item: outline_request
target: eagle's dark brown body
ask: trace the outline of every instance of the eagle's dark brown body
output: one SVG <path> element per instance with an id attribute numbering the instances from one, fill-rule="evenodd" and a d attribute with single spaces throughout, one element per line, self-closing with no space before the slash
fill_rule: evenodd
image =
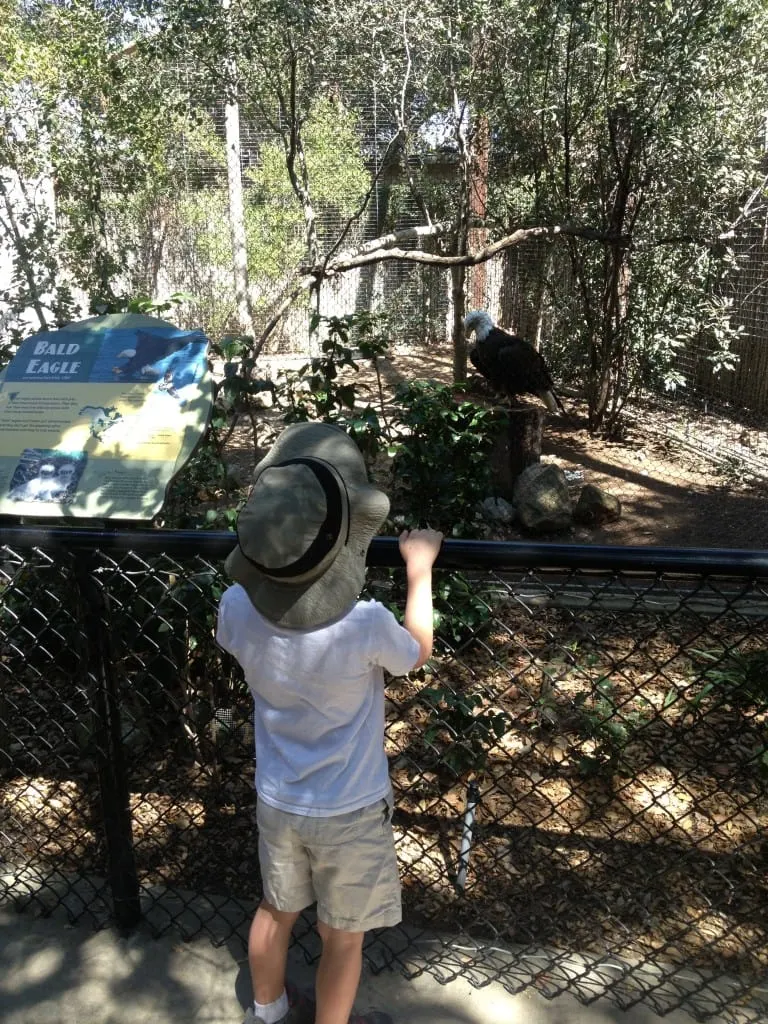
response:
<path id="1" fill-rule="evenodd" d="M 482 310 L 469 313 L 465 320 L 465 329 L 468 334 L 475 331 L 476 345 L 469 353 L 469 358 L 477 370 L 487 379 L 494 389 L 510 397 L 522 394 L 534 394 L 541 398 L 551 412 L 566 411 L 554 388 L 552 377 L 544 358 L 526 340 L 496 328 L 490 316 Z"/>

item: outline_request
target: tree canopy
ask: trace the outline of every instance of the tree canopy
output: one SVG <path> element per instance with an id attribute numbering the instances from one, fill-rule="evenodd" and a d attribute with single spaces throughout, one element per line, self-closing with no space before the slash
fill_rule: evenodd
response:
<path id="1" fill-rule="evenodd" d="M 263 335 L 296 297 L 346 268 L 381 259 L 416 261 L 450 269 L 460 376 L 465 269 L 532 237 L 548 238 L 550 259 L 537 302 L 548 304 L 551 341 L 573 374 L 586 379 L 593 428 L 614 421 L 634 387 L 676 384 L 675 351 L 695 334 L 711 337 L 712 360 L 726 366 L 737 329 L 721 282 L 733 269 L 731 237 L 764 207 L 764 86 L 766 61 L 766 4 L 761 0 L 611 0 L 607 3 L 557 0 L 531 5 L 520 0 L 425 0 L 417 6 L 405 2 L 276 0 L 166 0 L 154 3 L 0 1 L 0 99 L 6 131 L 0 144 L 0 231 L 14 258 L 13 282 L 5 298 L 5 323 L 31 308 L 41 327 L 71 315 L 73 287 L 87 293 L 93 306 L 115 306 L 143 268 L 163 265 L 172 227 L 190 216 L 189 155 L 224 147 L 210 116 L 221 103 L 233 104 L 260 129 L 256 161 L 245 174 L 248 266 L 275 303 Z M 363 221 L 377 182 L 388 176 L 406 189 L 422 223 L 372 242 L 351 227 Z M 226 259 L 226 239 L 205 243 L 197 213 L 183 230 Z M 336 236 L 319 227 L 319 221 L 333 207 Z M 428 171 L 439 160 L 453 172 L 437 180 Z M 53 185 L 46 196 L 34 186 L 46 179 Z M 202 206 L 217 207 L 212 191 Z"/>

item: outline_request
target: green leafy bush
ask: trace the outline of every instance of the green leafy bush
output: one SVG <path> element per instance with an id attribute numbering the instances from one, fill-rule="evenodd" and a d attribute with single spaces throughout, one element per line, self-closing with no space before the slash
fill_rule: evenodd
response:
<path id="1" fill-rule="evenodd" d="M 492 620 L 493 608 L 490 595 L 481 591 L 481 583 L 470 579 L 462 572 L 444 572 L 437 574 L 434 586 L 434 627 L 437 641 L 453 650 L 478 636 Z"/>
<path id="2" fill-rule="evenodd" d="M 768 650 L 759 649 L 742 652 L 735 650 L 723 652 L 700 650 L 691 651 L 705 667 L 700 675 L 703 685 L 691 699 L 691 703 L 696 707 L 708 698 L 723 703 L 732 703 L 740 705 L 755 705 L 762 710 L 768 709 Z"/>
<path id="3" fill-rule="evenodd" d="M 458 775 L 470 770 L 481 770 L 486 764 L 490 749 L 509 730 L 510 718 L 506 713 L 488 707 L 486 698 L 478 693 L 456 693 L 447 686 L 435 688 L 424 688 L 420 694 L 431 714 L 432 720 L 424 732 L 424 741 L 439 751 L 441 761 Z"/>
<path id="4" fill-rule="evenodd" d="M 578 763 L 579 771 L 586 775 L 606 772 L 610 774 L 622 770 L 625 749 L 645 720 L 639 712 L 629 709 L 626 704 L 617 703 L 613 695 L 614 687 L 610 679 L 604 677 L 598 680 L 593 690 L 581 692 L 574 699 L 577 716 L 577 728 L 584 738 L 594 742 L 590 753 L 580 752 Z"/>
<path id="5" fill-rule="evenodd" d="M 386 353 L 389 342 L 381 328 L 382 320 L 366 311 L 339 317 L 312 316 L 311 327 L 313 331 L 324 325 L 326 334 L 321 346 L 321 355 L 314 358 L 296 373 L 287 377 L 278 394 L 289 406 L 284 418 L 286 423 L 316 420 L 335 424 L 348 432 L 370 464 L 385 444 L 387 427 L 383 411 L 384 401 L 378 359 Z M 380 410 L 368 404 L 361 408 L 357 403 L 358 395 L 354 383 L 340 382 L 339 373 L 346 367 L 358 371 L 353 346 L 373 365 L 378 383 Z"/>
<path id="6" fill-rule="evenodd" d="M 402 384 L 397 390 L 393 426 L 401 438 L 392 446 L 395 498 L 406 519 L 416 525 L 428 525 L 454 537 L 476 536 L 482 523 L 477 506 L 491 492 L 490 452 L 505 414 L 498 408 L 486 408 L 463 398 L 463 385 L 448 386 L 429 381 L 413 381 Z"/>

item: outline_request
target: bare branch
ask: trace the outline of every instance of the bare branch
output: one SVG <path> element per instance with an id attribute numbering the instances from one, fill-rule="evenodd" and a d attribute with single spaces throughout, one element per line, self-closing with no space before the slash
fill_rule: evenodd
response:
<path id="1" fill-rule="evenodd" d="M 403 11 L 403 37 L 407 63 L 401 91 L 400 116 L 400 126 L 404 130 L 405 122 L 406 100 L 408 82 L 411 74 L 412 66 L 410 47 L 407 31 L 406 11 Z"/>
<path id="2" fill-rule="evenodd" d="M 758 199 L 764 196 L 768 185 L 768 176 L 764 176 L 762 180 L 753 191 L 739 212 L 738 216 L 730 225 L 727 231 L 732 233 L 742 220 L 749 218 L 753 210 L 754 205 Z"/>
<path id="3" fill-rule="evenodd" d="M 716 236 L 702 235 L 683 235 L 661 236 L 637 247 L 638 251 L 645 251 L 665 245 L 679 245 L 688 244 L 699 245 L 710 248 L 732 241 L 736 238 L 736 232 L 730 228 Z"/>
<path id="4" fill-rule="evenodd" d="M 302 273 L 322 280 L 322 275 L 329 277 L 355 268 L 389 260 L 444 267 L 473 266 L 491 259 L 503 250 L 517 246 L 535 238 L 553 238 L 561 235 L 586 239 L 612 245 L 629 245 L 629 237 L 571 224 L 522 228 L 490 244 L 475 252 L 452 256 L 446 256 L 419 250 L 408 250 L 395 247 L 395 241 L 402 241 L 404 235 L 422 237 L 428 237 L 445 232 L 452 226 L 446 223 L 429 228 L 416 228 L 403 232 L 397 232 L 369 242 L 354 254 L 343 254 L 331 261 L 327 269 L 322 264 L 302 268 Z"/>
<path id="5" fill-rule="evenodd" d="M 353 250 L 342 253 L 337 257 L 337 261 L 344 261 L 371 252 L 396 245 L 401 242 L 438 236 L 451 230 L 453 226 L 452 222 L 445 221 L 427 225 L 411 227 L 392 232 L 361 244 Z M 312 273 L 311 268 L 304 268 L 301 272 Z"/>
<path id="6" fill-rule="evenodd" d="M 299 278 L 295 285 L 282 301 L 255 342 L 253 347 L 252 354 L 255 359 L 259 355 L 270 335 L 290 307 L 301 295 L 315 284 L 317 279 L 315 275 L 306 274 Z"/>
<path id="7" fill-rule="evenodd" d="M 324 263 L 326 267 L 346 237 L 352 225 L 358 221 L 368 207 L 382 173 L 387 168 L 387 162 L 390 151 L 401 138 L 402 130 L 400 128 L 388 144 L 381 160 L 380 164 L 373 177 L 370 186 L 359 207 L 348 219 L 336 240 L 327 253 Z"/>

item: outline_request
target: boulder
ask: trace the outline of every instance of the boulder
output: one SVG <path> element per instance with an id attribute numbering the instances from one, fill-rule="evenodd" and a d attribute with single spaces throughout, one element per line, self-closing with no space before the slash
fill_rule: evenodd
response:
<path id="1" fill-rule="evenodd" d="M 258 408 L 271 408 L 275 405 L 274 392 L 265 389 L 258 392 L 253 396 L 254 405 Z"/>
<path id="2" fill-rule="evenodd" d="M 540 463 L 526 468 L 516 480 L 513 499 L 519 523 L 525 528 L 534 532 L 548 532 L 566 530 L 572 525 L 572 502 L 564 473 L 557 465 Z"/>
<path id="3" fill-rule="evenodd" d="M 496 524 L 505 525 L 509 525 L 515 520 L 515 508 L 507 501 L 501 497 L 488 497 L 481 503 L 480 510 L 483 517 L 486 521 Z"/>
<path id="4" fill-rule="evenodd" d="M 593 484 L 586 484 L 582 488 L 572 515 L 578 522 L 589 525 L 597 525 L 607 522 L 617 520 L 621 515 L 621 503 L 619 499 L 608 492 Z"/>

